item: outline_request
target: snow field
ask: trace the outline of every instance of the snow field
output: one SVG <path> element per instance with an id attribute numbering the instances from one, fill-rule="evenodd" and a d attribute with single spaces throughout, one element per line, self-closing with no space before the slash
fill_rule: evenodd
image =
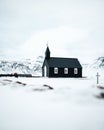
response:
<path id="1" fill-rule="evenodd" d="M 103 91 L 96 87 L 95 79 L 93 78 L 78 78 L 80 79 L 74 78 L 0 78 L 0 130 L 55 130 L 70 130 L 68 129 L 75 130 L 93 130 L 91 129 L 98 130 L 103 130 L 104 128 L 104 100 L 102 99 L 97 98 L 96 95 L 99 95 L 101 91 L 103 92 Z M 46 84 L 52 87 L 54 88 L 52 90 L 44 87 L 43 84 Z M 27 85 L 20 84 L 16 81 L 19 81 L 20 83 L 24 83 Z"/>

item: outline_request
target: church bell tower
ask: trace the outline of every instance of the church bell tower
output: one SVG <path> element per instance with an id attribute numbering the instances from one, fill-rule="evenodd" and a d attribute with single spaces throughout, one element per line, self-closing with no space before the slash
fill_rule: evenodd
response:
<path id="1" fill-rule="evenodd" d="M 47 46 L 45 54 L 45 59 L 49 60 L 50 58 L 50 51 L 48 46 Z"/>

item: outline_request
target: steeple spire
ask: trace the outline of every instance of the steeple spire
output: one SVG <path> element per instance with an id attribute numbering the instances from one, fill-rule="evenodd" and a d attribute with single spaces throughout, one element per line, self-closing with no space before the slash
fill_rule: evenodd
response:
<path id="1" fill-rule="evenodd" d="M 50 51 L 47 43 L 46 53 L 45 51 L 45 57 L 47 60 L 50 59 Z"/>

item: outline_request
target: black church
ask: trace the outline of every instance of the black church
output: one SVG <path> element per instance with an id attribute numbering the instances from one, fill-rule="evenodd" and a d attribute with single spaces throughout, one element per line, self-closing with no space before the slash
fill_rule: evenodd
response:
<path id="1" fill-rule="evenodd" d="M 45 53 L 45 57 L 42 68 L 42 76 L 45 77 L 82 77 L 82 67 L 80 63 L 77 58 L 66 58 L 54 57 L 50 57 L 50 51 L 48 45 Z"/>

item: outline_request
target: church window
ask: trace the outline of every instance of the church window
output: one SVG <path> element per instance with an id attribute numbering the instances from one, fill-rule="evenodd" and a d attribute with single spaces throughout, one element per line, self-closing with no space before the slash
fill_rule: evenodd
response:
<path id="1" fill-rule="evenodd" d="M 58 68 L 56 66 L 54 69 L 54 74 L 58 74 Z"/>
<path id="2" fill-rule="evenodd" d="M 74 74 L 78 74 L 78 68 L 74 68 Z"/>
<path id="3" fill-rule="evenodd" d="M 68 68 L 64 68 L 64 74 L 68 74 Z"/>

